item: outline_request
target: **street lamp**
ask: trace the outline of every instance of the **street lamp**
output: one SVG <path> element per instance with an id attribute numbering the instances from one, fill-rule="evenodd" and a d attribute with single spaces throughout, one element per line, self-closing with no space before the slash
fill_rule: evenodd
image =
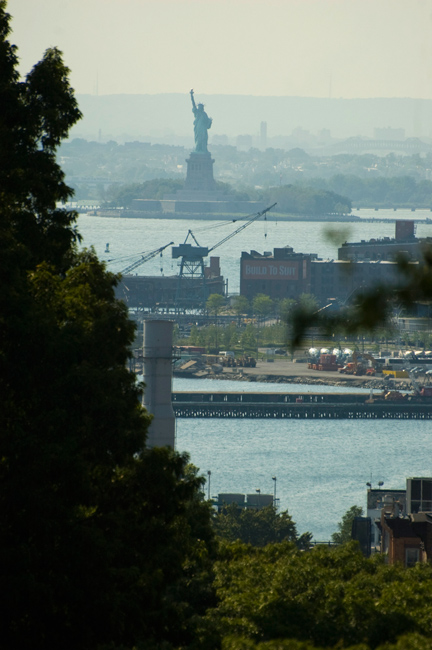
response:
<path id="1" fill-rule="evenodd" d="M 384 481 L 379 481 L 377 485 L 378 485 L 378 489 L 379 489 L 384 485 Z M 372 484 L 371 482 L 367 482 L 366 484 L 371 490 L 372 488 Z"/>
<path id="2" fill-rule="evenodd" d="M 208 500 L 210 500 L 210 488 L 211 476 L 211 472 L 209 469 L 207 473 L 208 475 Z"/>
<path id="3" fill-rule="evenodd" d="M 274 483 L 274 502 L 273 504 L 275 509 L 276 509 L 276 505 L 277 501 L 276 496 L 277 484 L 277 480 L 276 476 L 273 476 L 272 479 Z"/>

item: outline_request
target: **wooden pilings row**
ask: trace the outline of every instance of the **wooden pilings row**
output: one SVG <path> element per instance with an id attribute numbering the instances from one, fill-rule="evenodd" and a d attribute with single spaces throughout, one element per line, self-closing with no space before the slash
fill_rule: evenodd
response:
<path id="1" fill-rule="evenodd" d="M 175 417 L 180 418 L 224 418 L 277 419 L 358 419 L 427 420 L 432 419 L 432 410 L 431 405 L 423 404 L 402 404 L 396 403 L 366 404 L 331 404 L 327 403 L 317 404 L 262 404 L 252 403 L 248 404 L 230 403 L 195 403 L 173 402 Z"/>

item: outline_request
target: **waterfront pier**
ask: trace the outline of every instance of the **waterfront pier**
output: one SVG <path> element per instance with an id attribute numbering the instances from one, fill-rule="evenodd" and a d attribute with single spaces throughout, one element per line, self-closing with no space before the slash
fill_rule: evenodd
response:
<path id="1" fill-rule="evenodd" d="M 215 392 L 209 393 L 187 392 L 173 392 L 172 397 L 173 410 L 177 418 L 225 418 L 300 419 L 414 419 L 425 420 L 432 419 L 432 400 L 418 400 L 409 397 L 396 401 L 390 401 L 378 398 L 370 400 L 368 394 L 352 393 L 289 393 L 241 393 Z"/>

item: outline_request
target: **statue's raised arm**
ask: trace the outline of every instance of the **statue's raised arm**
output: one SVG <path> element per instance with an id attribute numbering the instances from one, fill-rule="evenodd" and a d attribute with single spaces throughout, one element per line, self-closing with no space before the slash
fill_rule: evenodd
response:
<path id="1" fill-rule="evenodd" d="M 192 88 L 190 91 L 190 92 L 192 104 L 192 109 L 195 114 L 196 107 L 197 108 L 195 103 L 194 96 L 194 92 Z"/>
<path id="2" fill-rule="evenodd" d="M 204 110 L 204 105 L 200 102 L 197 106 L 194 99 L 194 92 L 192 88 L 190 93 L 192 104 L 192 109 L 194 116 L 194 127 L 195 149 L 196 152 L 204 153 L 208 153 L 207 145 L 208 139 L 208 129 L 211 128 L 212 123 L 212 119 L 208 117 L 208 116 Z"/>

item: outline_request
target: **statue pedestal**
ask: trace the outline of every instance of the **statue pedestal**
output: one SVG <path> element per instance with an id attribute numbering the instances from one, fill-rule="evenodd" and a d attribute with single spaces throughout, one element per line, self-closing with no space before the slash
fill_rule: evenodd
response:
<path id="1" fill-rule="evenodd" d="M 186 161 L 187 165 L 187 173 L 184 190 L 189 191 L 202 191 L 207 192 L 216 190 L 216 185 L 213 174 L 213 168 L 214 160 L 209 152 L 192 152 Z"/>

